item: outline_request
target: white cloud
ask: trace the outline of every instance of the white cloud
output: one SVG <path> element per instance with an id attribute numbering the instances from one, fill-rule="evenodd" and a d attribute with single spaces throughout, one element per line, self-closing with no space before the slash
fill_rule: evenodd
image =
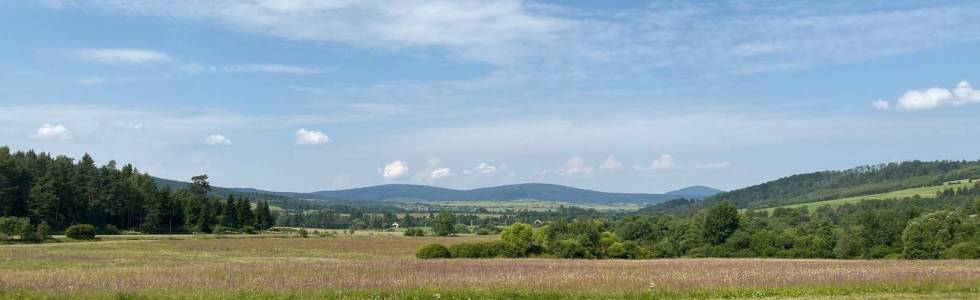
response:
<path id="1" fill-rule="evenodd" d="M 642 171 L 645 170 L 660 170 L 672 168 L 675 164 L 675 158 L 670 154 L 661 154 L 658 158 L 653 161 L 649 166 L 635 166 L 634 169 Z"/>
<path id="2" fill-rule="evenodd" d="M 890 103 L 886 101 L 882 100 L 877 100 L 873 102 L 872 101 L 872 106 L 877 109 L 880 110 L 889 110 L 890 108 Z"/>
<path id="3" fill-rule="evenodd" d="M 579 157 L 573 157 L 567 161 L 564 165 L 558 168 L 557 173 L 561 175 L 567 176 L 584 175 L 592 174 L 594 167 L 587 165 L 583 159 Z"/>
<path id="4" fill-rule="evenodd" d="M 144 125 L 141 123 L 133 121 L 119 121 L 117 120 L 112 123 L 115 127 L 132 130 L 139 130 L 143 129 Z"/>
<path id="5" fill-rule="evenodd" d="M 215 146 L 216 145 L 229 145 L 233 142 L 222 135 L 218 134 L 214 134 L 207 136 L 205 139 L 205 143 L 209 145 Z"/>
<path id="6" fill-rule="evenodd" d="M 215 2 L 185 1 L 72 1 L 58 1 L 60 7 L 94 7 L 122 12 L 188 19 L 212 23 L 244 32 L 274 36 L 294 40 L 353 44 L 358 46 L 383 49 L 402 48 L 426 49 L 433 47 L 447 49 L 452 53 L 475 60 L 495 62 L 505 62 L 527 52 L 526 46 L 548 40 L 557 31 L 570 26 L 569 21 L 544 15 L 531 10 L 523 1 L 511 0 L 489 2 L 481 1 L 263 1 L 256 2 L 246 1 Z"/>
<path id="7" fill-rule="evenodd" d="M 662 154 L 659 158 L 654 161 L 652 165 L 654 169 L 666 169 L 671 168 L 674 166 L 675 162 L 674 158 L 672 155 L 668 154 Z"/>
<path id="8" fill-rule="evenodd" d="M 277 74 L 300 75 L 308 75 L 321 74 L 325 72 L 324 70 L 317 68 L 313 68 L 296 66 L 273 64 L 243 64 L 241 65 L 232 65 L 224 66 L 223 70 L 227 72 L 244 73 L 264 73 Z"/>
<path id="9" fill-rule="evenodd" d="M 432 170 L 429 174 L 429 178 L 433 180 L 442 178 L 450 175 L 451 173 L 451 169 L 447 168 L 437 168 L 439 169 Z"/>
<path id="10" fill-rule="evenodd" d="M 603 163 L 598 166 L 598 170 L 601 172 L 617 172 L 623 169 L 623 163 L 617 160 L 616 156 L 610 155 Z"/>
<path id="11" fill-rule="evenodd" d="M 316 145 L 325 144 L 331 142 L 330 138 L 322 132 L 314 130 L 306 130 L 305 128 L 301 128 L 295 132 L 295 144 L 300 145 Z"/>
<path id="12" fill-rule="evenodd" d="M 72 138 L 72 134 L 66 127 L 61 124 L 54 125 L 48 124 L 43 124 L 36 132 L 35 134 L 30 136 L 31 138 L 36 139 L 56 139 L 67 140 Z"/>
<path id="13" fill-rule="evenodd" d="M 248 33 L 272 36 L 290 40 L 337 43 L 384 50 L 421 49 L 481 61 L 505 64 L 522 59 L 527 61 L 570 62 L 586 65 L 653 67 L 676 64 L 746 73 L 804 67 L 815 64 L 863 60 L 979 41 L 980 30 L 972 21 L 980 18 L 980 4 L 973 2 L 908 5 L 883 2 L 879 4 L 790 2 L 773 5 L 768 1 L 731 3 L 697 3 L 657 2 L 632 9 L 591 11 L 566 5 L 514 0 L 492 1 L 220 1 L 57 0 L 54 8 L 84 8 L 198 21 Z"/>
<path id="14" fill-rule="evenodd" d="M 464 171 L 465 174 L 489 174 L 494 173 L 498 170 L 497 166 L 493 165 L 483 162 L 474 167 L 473 169 Z"/>
<path id="15" fill-rule="evenodd" d="M 395 179 L 403 177 L 407 173 L 409 169 L 408 165 L 405 161 L 396 160 L 384 166 L 382 174 L 385 179 Z"/>
<path id="16" fill-rule="evenodd" d="M 78 59 L 90 62 L 109 64 L 150 64 L 172 62 L 173 58 L 164 53 L 156 51 L 140 49 L 111 49 L 103 48 L 101 49 L 90 48 L 86 49 L 77 49 L 69 51 L 72 56 Z"/>
<path id="17" fill-rule="evenodd" d="M 441 160 L 438 158 L 430 158 L 426 164 L 426 168 L 416 173 L 415 177 L 419 180 L 432 181 L 453 175 L 451 169 L 443 166 Z"/>
<path id="18" fill-rule="evenodd" d="M 723 162 L 718 162 L 701 164 L 697 164 L 696 163 L 695 168 L 702 169 L 710 169 L 725 168 L 730 166 L 730 163 L 727 161 L 721 161 Z"/>
<path id="19" fill-rule="evenodd" d="M 950 106 L 955 107 L 967 104 L 976 103 L 980 103 L 980 91 L 973 89 L 969 82 L 962 81 L 952 90 L 938 87 L 934 87 L 923 90 L 910 90 L 903 94 L 896 102 L 894 106 L 899 110 L 908 111 L 928 110 L 937 108 Z M 888 102 L 881 100 L 873 102 L 873 106 L 881 110 L 889 109 L 890 105 Z"/>

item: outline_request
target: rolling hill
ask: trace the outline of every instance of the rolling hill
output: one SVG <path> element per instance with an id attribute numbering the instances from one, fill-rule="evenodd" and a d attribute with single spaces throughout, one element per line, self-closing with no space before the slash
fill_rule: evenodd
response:
<path id="1" fill-rule="evenodd" d="M 358 201 L 378 201 L 398 199 L 410 199 L 432 201 L 503 201 L 529 199 L 549 201 L 562 201 L 572 203 L 591 203 L 598 204 L 621 203 L 646 203 L 651 204 L 679 198 L 699 199 L 716 194 L 721 191 L 706 187 L 696 186 L 661 194 L 627 193 L 611 193 L 588 190 L 552 184 L 534 183 L 528 183 L 466 190 L 450 189 L 419 185 L 392 184 L 345 190 L 315 192 L 310 194 L 320 197 Z"/>
<path id="2" fill-rule="evenodd" d="M 723 191 L 703 186 L 694 186 L 662 194 L 628 193 L 609 193 L 551 184 L 535 183 L 528 183 L 466 190 L 450 189 L 423 185 L 391 184 L 351 189 L 331 191 L 320 191 L 309 193 L 277 192 L 246 188 L 231 188 L 213 187 L 213 193 L 220 195 L 249 195 L 253 197 L 276 198 L 286 198 L 298 200 L 307 200 L 313 204 L 325 202 L 351 204 L 377 202 L 388 200 L 451 201 L 503 201 L 532 199 L 546 201 L 557 201 L 584 204 L 601 204 L 624 203 L 653 204 L 680 198 L 701 199 Z M 189 183 L 158 178 L 157 183 L 177 188 L 187 185 Z"/>
<path id="3" fill-rule="evenodd" d="M 872 195 L 909 189 L 940 185 L 946 182 L 971 178 L 980 178 L 980 161 L 910 161 L 906 162 L 862 166 L 842 171 L 825 171 L 793 175 L 764 183 L 707 197 L 700 201 L 682 203 L 673 201 L 644 209 L 646 213 L 684 213 L 711 206 L 723 200 L 728 201 L 740 208 L 758 209 Z"/>

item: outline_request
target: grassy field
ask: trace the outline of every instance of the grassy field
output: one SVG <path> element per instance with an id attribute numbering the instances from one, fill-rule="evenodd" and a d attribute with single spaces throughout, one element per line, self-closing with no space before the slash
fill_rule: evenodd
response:
<path id="1" fill-rule="evenodd" d="M 782 206 L 786 208 L 798 208 L 805 207 L 811 210 L 823 206 L 828 205 L 834 207 L 846 204 L 851 204 L 858 203 L 865 200 L 888 200 L 901 199 L 916 196 L 927 198 L 935 198 L 938 192 L 951 188 L 955 189 L 962 188 L 973 188 L 979 180 L 960 180 L 944 183 L 943 185 L 906 189 L 885 193 L 823 201 Z M 767 211 L 771 211 L 776 208 L 768 208 Z"/>
<path id="2" fill-rule="evenodd" d="M 0 245 L 0 299 L 187 299 L 527 299 L 630 299 L 634 298 L 697 299 L 751 297 L 835 299 L 980 298 L 980 261 L 903 261 L 787 260 L 765 259 L 674 259 L 635 261 L 613 260 L 501 259 L 418 260 L 412 256 L 419 246 L 429 243 L 447 244 L 490 240 L 494 236 L 430 237 L 417 238 L 383 235 L 340 236 L 329 238 L 279 238 L 272 236 L 174 236 L 166 237 L 142 236 L 135 240 L 120 239 L 95 242 L 71 242 L 34 245 Z"/>

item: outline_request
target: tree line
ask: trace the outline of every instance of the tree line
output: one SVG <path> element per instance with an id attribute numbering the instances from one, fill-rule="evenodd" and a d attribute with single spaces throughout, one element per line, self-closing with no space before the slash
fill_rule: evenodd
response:
<path id="1" fill-rule="evenodd" d="M 811 210 L 807 208 L 778 208 L 774 210 L 740 210 L 730 202 L 723 201 L 685 215 L 648 214 L 640 213 L 621 217 L 560 219 L 535 230 L 529 224 L 517 223 L 504 229 L 498 241 L 482 243 L 463 243 L 450 246 L 428 245 L 419 249 L 417 256 L 421 258 L 455 257 L 470 258 L 546 256 L 564 258 L 613 258 L 636 259 L 684 257 L 836 258 L 847 259 L 878 259 L 882 258 L 937 259 L 943 258 L 980 259 L 980 182 L 971 188 L 948 189 L 937 194 L 935 198 L 912 197 L 903 199 L 866 201 L 834 207 L 826 206 Z"/>
<path id="2" fill-rule="evenodd" d="M 90 155 L 86 154 L 76 162 L 73 158 L 31 151 L 11 153 L 9 147 L 0 147 L 0 216 L 5 217 L 5 224 L 17 224 L 0 227 L 0 236 L 23 236 L 26 231 L 41 229 L 57 232 L 76 224 L 90 224 L 105 233 L 127 230 L 148 233 L 174 233 L 261 230 L 273 227 L 275 219 L 267 202 L 259 201 L 254 208 L 248 199 L 229 196 L 224 199 L 213 197 L 206 175 L 194 177 L 192 184 L 177 190 L 166 187 L 158 187 L 151 176 L 128 164 L 120 168 L 114 160 L 98 167 Z M 24 229 L 25 219 L 30 229 Z"/>

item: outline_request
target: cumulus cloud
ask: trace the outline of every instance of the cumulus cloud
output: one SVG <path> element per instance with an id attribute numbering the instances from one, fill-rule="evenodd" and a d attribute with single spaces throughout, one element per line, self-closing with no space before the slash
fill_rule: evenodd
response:
<path id="1" fill-rule="evenodd" d="M 661 154 L 658 158 L 653 161 L 649 166 L 635 166 L 634 169 L 639 170 L 657 170 L 670 169 L 675 165 L 675 161 L 674 157 L 670 154 Z"/>
<path id="2" fill-rule="evenodd" d="M 906 92 L 895 102 L 894 107 L 899 110 L 906 111 L 911 111 L 928 110 L 943 107 L 955 107 L 973 103 L 980 103 L 980 91 L 976 90 L 967 81 L 961 81 L 956 87 L 951 90 L 946 88 L 934 87 L 923 90 L 911 90 Z M 872 103 L 875 108 L 882 110 L 890 109 L 891 105 L 887 101 L 879 100 Z"/>
<path id="3" fill-rule="evenodd" d="M 890 103 L 886 101 L 882 100 L 877 100 L 873 102 L 872 101 L 872 106 L 877 109 L 880 110 L 886 110 L 890 109 Z"/>
<path id="4" fill-rule="evenodd" d="M 325 72 L 324 70 L 318 68 L 273 64 L 244 64 L 242 65 L 232 65 L 224 66 L 223 70 L 227 72 L 244 73 L 262 73 L 277 74 L 300 75 L 308 75 L 321 74 Z"/>
<path id="5" fill-rule="evenodd" d="M 695 168 L 702 169 L 710 169 L 725 168 L 730 166 L 730 163 L 727 161 L 723 161 L 721 162 L 707 163 L 701 164 L 697 164 L 696 163 Z"/>
<path id="6" fill-rule="evenodd" d="M 430 171 L 429 173 L 429 178 L 433 180 L 442 178 L 450 175 L 451 173 L 451 169 L 447 168 L 440 168 Z"/>
<path id="7" fill-rule="evenodd" d="M 438 158 L 430 158 L 426 164 L 426 168 L 420 171 L 415 175 L 416 179 L 428 181 L 432 181 L 450 176 L 452 175 L 452 170 L 449 168 L 443 166 L 441 160 Z"/>
<path id="8" fill-rule="evenodd" d="M 578 157 L 573 157 L 567 161 L 564 165 L 558 168 L 557 173 L 561 175 L 567 176 L 584 175 L 591 174 L 594 169 L 592 166 L 586 164 L 582 158 Z"/>
<path id="9" fill-rule="evenodd" d="M 56 139 L 67 140 L 72 138 L 72 134 L 66 127 L 61 124 L 54 125 L 48 124 L 44 124 L 38 129 L 37 129 L 36 133 L 30 136 L 31 138 L 36 139 Z"/>
<path id="10" fill-rule="evenodd" d="M 295 132 L 295 144 L 300 145 L 316 145 L 325 144 L 331 142 L 330 138 L 322 132 L 314 130 L 306 130 L 305 128 L 301 128 Z"/>
<path id="11" fill-rule="evenodd" d="M 219 145 L 229 145 L 233 142 L 227 138 L 220 134 L 213 134 L 211 135 L 210 135 L 205 138 L 205 142 L 206 144 L 214 146 Z"/>
<path id="12" fill-rule="evenodd" d="M 597 169 L 601 172 L 615 172 L 619 171 L 623 169 L 623 163 L 618 160 L 614 155 L 610 155 L 603 163 L 599 165 Z"/>
<path id="13" fill-rule="evenodd" d="M 395 179 L 403 177 L 407 173 L 409 169 L 408 165 L 405 161 L 395 160 L 385 165 L 382 171 L 382 176 L 386 179 Z"/>
<path id="14" fill-rule="evenodd" d="M 147 64 L 164 63 L 173 61 L 172 57 L 164 53 L 152 50 L 138 49 L 129 49 L 87 48 L 85 49 L 77 49 L 69 51 L 70 55 L 80 60 L 97 63 L 108 64 Z"/>
<path id="15" fill-rule="evenodd" d="M 465 174 L 488 174 L 495 173 L 498 169 L 498 167 L 494 165 L 483 162 L 474 167 L 473 169 L 464 171 Z"/>

